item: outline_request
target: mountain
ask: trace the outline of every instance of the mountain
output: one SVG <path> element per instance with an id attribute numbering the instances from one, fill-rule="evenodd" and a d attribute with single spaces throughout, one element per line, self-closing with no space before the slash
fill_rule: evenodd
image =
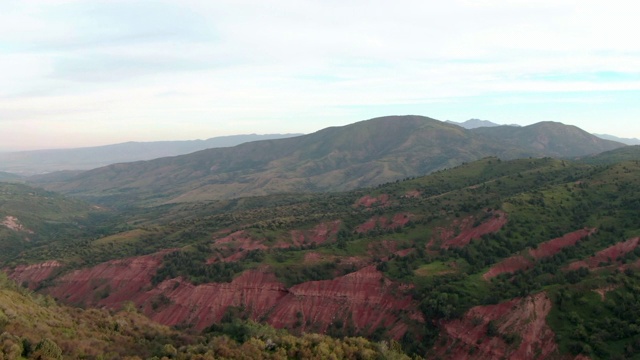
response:
<path id="1" fill-rule="evenodd" d="M 25 250 L 38 247 L 62 236 L 82 238 L 88 236 L 95 236 L 102 235 L 103 226 L 113 226 L 108 220 L 112 214 L 106 210 L 79 200 L 66 197 L 59 194 L 17 183 L 0 183 L 0 252 L 4 259 L 13 258 Z"/>
<path id="2" fill-rule="evenodd" d="M 360 122 L 345 126 L 324 129 L 312 134 L 292 138 L 245 143 L 231 148 L 210 149 L 186 155 L 132 163 L 112 165 L 56 180 L 44 177 L 30 179 L 35 183 L 50 189 L 110 205 L 139 203 L 156 203 L 187 202 L 293 192 L 340 191 L 375 185 L 408 177 L 418 176 L 488 156 L 499 156 L 504 159 L 523 157 L 574 156 L 598 153 L 625 145 L 597 138 L 577 128 L 555 123 L 544 123 L 521 128 L 504 126 L 469 130 L 422 116 L 389 116 Z"/>
<path id="3" fill-rule="evenodd" d="M 120 209 L 127 223 L 105 235 L 60 236 L 11 258 L 0 252 L 0 260 L 12 263 L 6 270 L 12 279 L 67 304 L 118 310 L 130 302 L 153 321 L 202 334 L 228 327 L 238 336 L 245 330 L 234 319 L 262 322 L 300 335 L 316 332 L 337 337 L 357 335 L 397 348 L 432 359 L 633 358 L 640 350 L 640 236 L 640 223 L 637 212 L 640 201 L 640 164 L 635 160 L 614 160 L 621 149 L 600 156 L 609 163 L 590 164 L 567 159 L 529 158 L 505 161 L 493 156 L 425 176 L 342 193 L 287 194 Z M 268 336 L 247 343 L 265 348 Z"/>
<path id="4" fill-rule="evenodd" d="M 509 145 L 518 151 L 533 152 L 538 151 L 552 157 L 575 157 L 598 153 L 623 147 L 623 144 L 598 138 L 577 127 L 555 122 L 546 121 L 523 127 L 501 126 L 489 128 L 477 128 L 470 131 L 476 134 L 480 134 L 494 141 Z M 496 154 L 503 157 L 509 156 L 508 153 Z"/>
<path id="5" fill-rule="evenodd" d="M 581 162 L 593 165 L 609 165 L 625 161 L 640 161 L 640 146 L 636 145 L 634 146 L 628 146 L 613 150 L 593 155 L 591 155 L 579 158 Z"/>
<path id="6" fill-rule="evenodd" d="M 20 176 L 12 173 L 4 172 L 0 171 L 0 181 L 8 182 L 9 181 L 19 181 L 23 178 Z"/>
<path id="7" fill-rule="evenodd" d="M 622 143 L 628 145 L 640 145 L 640 139 L 634 138 L 622 138 L 611 135 L 603 134 L 592 134 L 603 139 L 610 140 Z"/>
<path id="8" fill-rule="evenodd" d="M 278 139 L 297 136 L 301 134 L 278 134 L 260 135 L 252 134 L 250 135 L 238 135 L 217 137 L 204 140 L 144 142 L 129 142 L 105 146 L 65 149 L 42 150 L 0 153 L 0 171 L 12 172 L 18 174 L 31 175 L 63 170 L 86 170 L 117 163 L 147 160 L 163 157 L 186 154 L 209 148 L 229 147 L 247 142 L 270 139 Z"/>
<path id="9" fill-rule="evenodd" d="M 448 120 L 447 119 L 446 123 L 452 124 L 463 127 L 463 128 L 468 129 L 473 129 L 483 127 L 491 127 L 502 126 L 502 125 L 486 120 L 475 119 L 471 119 L 461 123 Z M 510 125 L 505 125 L 508 126 L 519 127 L 519 125 L 512 124 Z"/>
<path id="10" fill-rule="evenodd" d="M 491 127 L 500 126 L 500 124 L 497 124 L 487 120 L 473 119 L 471 119 L 461 123 L 448 120 L 445 122 L 448 123 L 453 124 L 459 126 L 460 126 L 466 129 L 472 129 L 480 127 Z"/>

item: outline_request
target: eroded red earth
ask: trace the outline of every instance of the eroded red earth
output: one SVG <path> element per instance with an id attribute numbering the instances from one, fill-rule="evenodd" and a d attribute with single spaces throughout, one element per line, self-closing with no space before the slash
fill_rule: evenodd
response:
<path id="1" fill-rule="evenodd" d="M 399 213 L 390 218 L 383 216 L 375 216 L 371 218 L 364 223 L 355 228 L 356 233 L 366 233 L 376 228 L 385 229 L 383 230 L 393 229 L 405 226 L 414 216 L 410 213 Z"/>
<path id="2" fill-rule="evenodd" d="M 313 244 L 319 245 L 331 240 L 334 240 L 340 228 L 341 222 L 339 219 L 331 222 L 320 223 L 312 229 L 308 230 L 292 230 L 291 232 L 292 244 L 283 243 L 279 243 L 277 247 L 285 247 L 306 245 Z"/>
<path id="3" fill-rule="evenodd" d="M 621 256 L 623 256 L 637 248 L 640 238 L 635 237 L 623 242 L 618 243 L 602 250 L 596 253 L 595 255 L 584 260 L 574 262 L 568 265 L 568 270 L 576 270 L 582 267 L 593 269 L 602 266 L 600 265 L 615 261 Z"/>
<path id="4" fill-rule="evenodd" d="M 383 326 L 393 338 L 399 338 L 406 332 L 408 325 L 400 316 L 407 316 L 414 321 L 424 321 L 415 301 L 395 283 L 386 278 L 371 265 L 354 272 L 331 280 L 308 282 L 296 285 L 288 289 L 266 268 L 247 270 L 228 283 L 209 283 L 196 286 L 180 278 L 166 280 L 156 286 L 152 286 L 151 279 L 161 265 L 162 258 L 169 250 L 149 255 L 106 262 L 90 268 L 75 270 L 56 279 L 52 286 L 46 288 L 45 292 L 66 303 L 115 309 L 121 308 L 125 302 L 131 301 L 149 317 L 165 325 L 188 325 L 200 330 L 220 320 L 229 306 L 243 307 L 252 320 L 266 321 L 274 326 L 324 331 L 339 319 L 349 319 L 343 326 L 349 325 L 362 332 L 372 332 Z M 13 276 L 20 279 L 43 278 L 43 274 L 32 269 L 47 267 L 41 263 L 41 267 L 17 267 Z"/>
<path id="5" fill-rule="evenodd" d="M 388 204 L 390 197 L 388 194 L 382 194 L 376 197 L 373 197 L 369 195 L 364 196 L 356 201 L 354 205 L 355 207 L 362 206 L 368 208 L 373 206 L 373 205 L 377 204 L 380 206 L 385 206 Z"/>
<path id="6" fill-rule="evenodd" d="M 8 276 L 13 280 L 19 284 L 26 284 L 31 289 L 35 289 L 39 283 L 47 279 L 58 269 L 62 267 L 62 264 L 54 260 L 37 264 L 29 265 L 20 265 L 8 272 Z"/>
<path id="7" fill-rule="evenodd" d="M 368 328 L 371 333 L 378 327 L 386 328 L 392 337 L 398 339 L 407 331 L 407 325 L 399 319 L 398 314 L 405 309 L 414 320 L 424 321 L 413 300 L 409 296 L 398 291 L 398 286 L 384 277 L 382 273 L 376 270 L 374 266 L 369 266 L 360 270 L 332 280 L 306 282 L 292 287 L 289 292 L 273 309 L 267 321 L 276 327 L 295 327 L 297 322 L 297 326 L 303 330 L 324 331 L 333 323 L 338 320 L 350 319 L 351 325 L 361 332 Z"/>
<path id="8" fill-rule="evenodd" d="M 436 342 L 434 350 L 438 357 L 445 359 L 537 359 L 543 359 L 548 358 L 557 351 L 557 346 L 554 333 L 548 325 L 545 320 L 553 304 L 544 292 L 524 298 L 519 298 L 495 305 L 483 306 L 478 306 L 471 309 L 460 319 L 448 322 L 443 325 L 443 332 L 441 340 Z M 494 324 L 497 331 L 495 337 L 487 334 L 490 320 Z M 504 339 L 509 337 L 521 340 L 509 344 Z"/>
<path id="9" fill-rule="evenodd" d="M 547 241 L 538 245 L 537 249 L 530 249 L 527 251 L 528 257 L 521 255 L 514 255 L 492 266 L 482 277 L 487 280 L 504 273 L 513 273 L 519 270 L 525 270 L 533 267 L 536 260 L 552 256 L 560 252 L 563 248 L 576 245 L 575 244 L 580 240 L 594 233 L 597 229 L 589 228 L 578 230 L 564 235 L 564 236 Z"/>
<path id="10" fill-rule="evenodd" d="M 174 250 L 167 250 L 144 256 L 136 257 L 105 262 L 91 268 L 74 270 L 55 280 L 55 285 L 46 289 L 47 293 L 64 302 L 72 304 L 80 304 L 88 306 L 108 306 L 116 309 L 125 301 L 131 300 L 135 294 L 144 293 L 151 288 L 151 280 L 161 264 L 164 255 Z"/>
<path id="11" fill-rule="evenodd" d="M 164 281 L 154 288 L 133 298 L 136 304 L 143 307 L 145 313 L 154 320 L 167 325 L 193 325 L 197 330 L 201 330 L 215 322 L 220 321 L 229 306 L 245 307 L 251 319 L 258 321 L 274 307 L 288 292 L 285 286 L 276 279 L 274 275 L 263 270 L 258 269 L 246 271 L 229 283 L 212 283 L 195 286 L 181 279 L 173 279 Z M 169 301 L 162 302 L 162 296 L 166 296 Z M 158 306 L 154 310 L 154 303 Z"/>
<path id="12" fill-rule="evenodd" d="M 513 273 L 519 270 L 524 270 L 533 267 L 534 262 L 527 258 L 521 255 L 516 255 L 505 259 L 498 263 L 492 266 L 483 276 L 484 280 L 488 280 L 501 274 L 506 273 Z"/>
<path id="13" fill-rule="evenodd" d="M 440 248 L 461 247 L 465 246 L 475 239 L 479 239 L 483 235 L 498 232 L 507 222 L 507 217 L 505 213 L 501 211 L 494 211 L 489 214 L 493 215 L 477 226 L 474 227 L 475 218 L 471 216 L 461 219 L 456 219 L 448 228 L 436 228 L 438 233 L 429 243 L 427 247 L 438 244 Z"/>

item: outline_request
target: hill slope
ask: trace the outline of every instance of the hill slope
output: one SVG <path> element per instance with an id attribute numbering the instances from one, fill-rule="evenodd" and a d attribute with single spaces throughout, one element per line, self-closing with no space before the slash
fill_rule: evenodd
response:
<path id="1" fill-rule="evenodd" d="M 478 129 L 472 131 L 425 117 L 415 116 L 391 116 L 364 121 L 342 127 L 329 128 L 307 135 L 293 138 L 246 143 L 232 148 L 210 149 L 187 155 L 126 164 L 118 164 L 82 173 L 60 182 L 40 181 L 46 188 L 109 204 L 135 203 L 186 202 L 291 192 L 342 191 L 424 174 L 488 156 L 497 155 L 503 158 L 586 155 L 612 149 L 624 145 L 596 138 L 577 129 L 559 124 L 533 126 L 522 128 L 501 127 Z M 523 141 L 522 137 L 547 139 L 543 146 L 531 141 Z M 492 133 L 490 129 L 497 129 L 498 133 Z M 565 144 L 556 144 L 561 139 Z"/>
<path id="2" fill-rule="evenodd" d="M 410 359 L 400 351 L 397 343 L 391 348 L 385 343 L 374 343 L 361 338 L 344 338 L 340 340 L 317 334 L 306 334 L 300 337 L 292 336 L 286 332 L 239 319 L 229 320 L 209 330 L 206 337 L 185 333 L 153 322 L 137 312 L 132 303 L 125 304 L 122 309 L 112 311 L 92 309 L 85 310 L 57 305 L 51 297 L 33 294 L 9 281 L 4 273 L 0 273 L 0 324 L 2 345 L 0 349 L 0 357 L 10 359 L 171 359 L 235 359 L 240 358 L 263 359 L 300 358 L 311 359 L 325 359 L 330 353 L 337 359 L 371 358 Z"/>
<path id="3" fill-rule="evenodd" d="M 40 246 L 60 237 L 82 238 L 101 234 L 103 227 L 112 225 L 108 220 L 113 214 L 107 210 L 51 192 L 17 183 L 0 183 L 0 260 L 11 259 L 23 251 Z"/>
<path id="4" fill-rule="evenodd" d="M 24 175 L 30 175 L 65 170 L 86 170 L 117 163 L 147 160 L 163 157 L 180 155 L 210 148 L 225 147 L 231 147 L 242 143 L 270 139 L 277 139 L 297 136 L 301 134 L 280 134 L 260 135 L 252 134 L 250 135 L 237 135 L 212 138 L 205 140 L 144 142 L 132 142 L 94 147 L 29 151 L 0 153 L 0 171 L 4 171 Z"/>
<path id="5" fill-rule="evenodd" d="M 28 263 L 11 268 L 10 277 L 69 303 L 118 309 L 125 301 L 132 301 L 148 316 L 163 323 L 203 329 L 223 321 L 226 312 L 297 332 L 319 331 L 336 336 L 361 334 L 374 339 L 397 339 L 405 349 L 429 356 L 455 359 L 508 357 L 525 359 L 585 355 L 593 359 L 631 356 L 638 352 L 640 316 L 637 305 L 640 298 L 640 223 L 636 214 L 640 200 L 640 165 L 634 160 L 598 166 L 548 158 L 505 161 L 487 158 L 424 177 L 385 184 L 373 189 L 327 194 L 285 195 L 159 206 L 131 211 L 127 231 L 88 241 L 64 238 L 25 252 L 20 258 Z"/>
<path id="6" fill-rule="evenodd" d="M 623 144 L 608 140 L 601 139 L 577 127 L 565 125 L 560 123 L 546 121 L 523 127 L 502 126 L 487 128 L 478 128 L 470 130 L 477 134 L 481 134 L 495 141 L 508 144 L 518 149 L 530 152 L 539 152 L 552 157 L 574 157 L 587 155 L 615 149 L 624 146 Z M 509 154 L 496 154 L 502 157 Z"/>

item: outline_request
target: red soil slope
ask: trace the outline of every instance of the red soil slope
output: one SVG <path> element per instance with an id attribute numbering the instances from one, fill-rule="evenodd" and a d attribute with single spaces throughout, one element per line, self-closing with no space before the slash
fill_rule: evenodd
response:
<path id="1" fill-rule="evenodd" d="M 228 235 L 214 240 L 212 247 L 219 249 L 232 249 L 236 251 L 232 254 L 224 258 L 220 258 L 219 255 L 212 257 L 207 260 L 207 263 L 211 264 L 217 261 L 230 262 L 237 261 L 245 257 L 249 251 L 260 249 L 260 250 L 264 250 L 268 248 L 267 246 L 263 244 L 264 240 L 254 239 L 248 233 L 243 230 L 240 230 Z"/>
<path id="2" fill-rule="evenodd" d="M 405 226 L 414 216 L 410 213 L 397 213 L 390 219 L 386 217 L 380 216 L 375 216 L 368 220 L 364 223 L 358 226 L 355 231 L 359 233 L 365 233 L 370 231 L 376 228 L 376 226 L 382 229 L 393 229 Z"/>
<path id="3" fill-rule="evenodd" d="M 586 228 L 565 234 L 564 236 L 547 241 L 541 244 L 535 249 L 528 249 L 528 255 L 534 260 L 538 260 L 543 258 L 552 256 L 560 252 L 563 248 L 574 245 L 580 240 L 594 233 L 595 229 Z M 483 278 L 487 280 L 504 273 L 513 273 L 519 270 L 529 269 L 534 265 L 533 261 L 521 255 L 514 255 L 492 266 L 487 273 L 483 274 Z"/>
<path id="4" fill-rule="evenodd" d="M 30 289 L 35 289 L 40 282 L 50 277 L 54 271 L 62 266 L 59 262 L 54 260 L 32 265 L 20 265 L 8 273 L 10 278 L 19 284 L 26 283 Z"/>
<path id="5" fill-rule="evenodd" d="M 473 224 L 475 219 L 471 216 L 460 220 L 455 220 L 449 228 L 438 228 L 439 234 L 430 241 L 427 248 L 434 244 L 439 244 L 441 248 L 462 247 L 468 244 L 474 239 L 478 239 L 483 235 L 499 231 L 507 222 L 507 218 L 505 213 L 501 211 L 493 211 L 491 217 L 479 225 L 473 228 Z"/>
<path id="6" fill-rule="evenodd" d="M 380 326 L 388 329 L 391 337 L 400 338 L 406 331 L 407 325 L 400 321 L 398 313 L 403 310 L 407 310 L 415 320 L 423 321 L 421 315 L 417 310 L 416 305 L 408 295 L 398 294 L 397 287 L 372 266 L 368 266 L 358 271 L 332 280 L 314 281 L 296 285 L 289 289 L 289 294 L 278 302 L 267 321 L 276 327 L 294 327 L 298 321 L 298 326 L 303 330 L 325 331 L 331 323 L 339 319 L 351 319 L 344 322 L 345 327 L 349 321 L 357 330 L 362 331 L 368 328 L 371 333 Z"/>
<path id="7" fill-rule="evenodd" d="M 558 238 L 550 240 L 539 245 L 537 249 L 533 249 L 529 250 L 529 254 L 536 260 L 543 258 L 552 256 L 560 252 L 563 248 L 575 245 L 580 240 L 593 234 L 596 230 L 595 228 L 587 228 L 575 231 Z"/>
<path id="8" fill-rule="evenodd" d="M 500 359 L 504 358 L 513 359 L 544 359 L 557 352 L 557 345 L 554 340 L 555 335 L 546 323 L 546 317 L 551 309 L 552 303 L 544 292 L 525 298 L 517 298 L 501 304 L 475 307 L 469 310 L 462 319 L 455 320 L 444 324 L 443 329 L 442 341 L 438 341 L 434 351 L 437 355 L 444 359 Z M 487 336 L 488 322 L 493 321 L 497 330 L 498 336 Z M 514 335 L 522 339 L 511 344 L 506 343 L 502 337 Z"/>
<path id="9" fill-rule="evenodd" d="M 519 270 L 524 270 L 533 267 L 534 262 L 528 259 L 521 255 L 516 255 L 505 259 L 502 261 L 492 266 L 483 276 L 484 280 L 488 280 L 501 274 L 506 273 L 513 273 Z"/>
<path id="10" fill-rule="evenodd" d="M 284 247 L 306 245 L 314 243 L 318 245 L 326 242 L 332 239 L 334 239 L 340 228 L 341 220 L 337 220 L 330 222 L 321 223 L 309 230 L 292 230 L 291 232 L 292 244 L 281 243 L 277 246 Z"/>
<path id="11" fill-rule="evenodd" d="M 632 238 L 626 241 L 621 242 L 600 251 L 593 256 L 587 259 L 571 263 L 568 267 L 569 270 L 576 270 L 582 267 L 591 268 L 595 268 L 599 267 L 601 263 L 607 263 L 610 261 L 615 261 L 619 257 L 624 255 L 634 250 L 638 245 L 640 238 Z"/>
<path id="12" fill-rule="evenodd" d="M 58 278 L 45 292 L 67 303 L 118 309 L 127 301 L 133 301 L 146 315 L 159 322 L 169 325 L 191 325 L 198 329 L 202 329 L 221 319 L 229 306 L 244 307 L 251 318 L 257 321 L 266 321 L 277 327 L 296 326 L 296 313 L 301 312 L 304 322 L 301 329 L 325 330 L 338 318 L 343 319 L 345 326 L 352 324 L 357 330 L 373 332 L 377 327 L 387 328 L 393 338 L 400 338 L 409 326 L 400 318 L 400 314 L 407 314 L 414 320 L 423 321 L 416 302 L 394 283 L 387 279 L 373 266 L 366 267 L 358 271 L 332 280 L 303 283 L 288 289 L 264 268 L 245 271 L 229 283 L 211 283 L 194 286 L 181 278 L 166 280 L 154 287 L 150 281 L 161 263 L 162 257 L 166 252 L 155 254 L 106 262 L 91 268 L 75 270 Z M 21 271 L 14 271 L 16 278 L 33 280 L 27 277 L 42 278 L 41 274 L 25 267 Z"/>
<path id="13" fill-rule="evenodd" d="M 200 330 L 220 320 L 229 306 L 244 306 L 252 319 L 258 321 L 284 297 L 287 293 L 285 286 L 277 280 L 273 274 L 260 270 L 251 270 L 245 272 L 236 278 L 230 283 L 212 283 L 195 286 L 180 279 L 166 280 L 150 291 L 135 298 L 136 303 L 143 306 L 144 312 L 154 320 L 166 325 L 189 324 Z M 157 309 L 153 310 L 153 301 L 162 295 L 169 299 L 169 304 L 160 305 Z"/>
<path id="14" fill-rule="evenodd" d="M 113 308 L 119 307 L 124 301 L 131 300 L 133 295 L 150 289 L 152 278 L 161 263 L 162 258 L 165 254 L 175 250 L 168 250 L 149 255 L 106 262 L 91 268 L 75 270 L 55 280 L 56 285 L 47 289 L 46 292 L 64 302 L 74 304 L 83 304 L 89 306 L 106 305 Z"/>
<path id="15" fill-rule="evenodd" d="M 263 249 L 263 250 L 268 248 L 264 245 L 262 240 L 252 238 L 250 235 L 243 230 L 239 230 L 227 236 L 220 238 L 214 240 L 213 247 L 224 247 L 238 249 L 248 250 Z"/>
<path id="16" fill-rule="evenodd" d="M 385 206 L 388 204 L 389 200 L 389 195 L 387 194 L 382 194 L 377 197 L 373 197 L 369 195 L 364 196 L 356 201 L 354 205 L 355 207 L 362 206 L 368 208 L 373 206 L 374 204 L 379 203 L 379 206 Z"/>

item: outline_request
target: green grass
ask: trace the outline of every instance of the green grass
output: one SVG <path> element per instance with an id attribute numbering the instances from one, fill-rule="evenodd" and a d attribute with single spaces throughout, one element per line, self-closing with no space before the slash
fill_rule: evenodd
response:
<path id="1" fill-rule="evenodd" d="M 441 261 L 435 261 L 435 262 L 428 264 L 421 265 L 418 269 L 414 270 L 415 275 L 423 277 L 428 276 L 432 276 L 441 275 L 445 273 L 452 272 L 457 272 L 459 267 L 452 263 L 448 263 Z"/>

